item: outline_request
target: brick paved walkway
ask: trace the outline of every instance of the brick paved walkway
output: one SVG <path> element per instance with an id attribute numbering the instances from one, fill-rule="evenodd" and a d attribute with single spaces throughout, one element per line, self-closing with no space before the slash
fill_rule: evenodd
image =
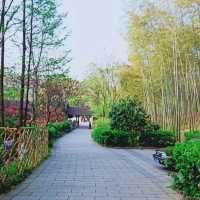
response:
<path id="1" fill-rule="evenodd" d="M 70 134 L 65 136 L 59 140 L 55 146 L 54 154 L 24 182 L 13 191 L 4 196 L 0 196 L 0 200 L 171 200 L 180 199 L 173 190 L 169 189 L 170 179 L 166 172 L 156 167 L 151 157 L 152 151 L 150 150 L 134 150 L 112 149 L 104 148 L 92 142 L 92 141 L 89 135 L 90 131 L 87 129 L 77 129 Z"/>

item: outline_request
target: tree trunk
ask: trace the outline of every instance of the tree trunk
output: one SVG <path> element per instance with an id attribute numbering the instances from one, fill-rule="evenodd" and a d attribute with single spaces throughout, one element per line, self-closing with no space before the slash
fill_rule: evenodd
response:
<path id="1" fill-rule="evenodd" d="M 36 120 L 38 113 L 37 114 L 38 110 L 38 91 L 39 83 L 38 70 L 40 66 L 42 56 L 43 52 L 44 44 L 44 32 L 42 32 L 41 41 L 39 56 L 39 57 L 34 69 L 35 83 L 34 94 L 35 92 L 34 96 L 33 111 L 34 111 L 33 114 L 33 120 Z"/>
<path id="2" fill-rule="evenodd" d="M 4 67 L 5 51 L 5 29 L 4 31 L 5 27 L 5 0 L 2 0 L 2 4 L 1 21 L 0 27 L 1 35 L 1 66 L 0 83 L 0 107 L 1 111 L 0 109 L 1 121 L 1 126 L 3 127 L 5 124 L 4 107 Z"/>
<path id="3" fill-rule="evenodd" d="M 32 50 L 33 46 L 32 48 L 33 40 L 32 42 L 33 38 L 33 19 L 34 15 L 33 8 L 34 4 L 33 0 L 31 0 L 31 20 L 30 24 L 31 28 L 30 33 L 30 37 L 29 52 L 29 60 L 28 64 L 27 79 L 27 85 L 26 98 L 25 113 L 25 125 L 26 123 L 28 111 L 29 97 L 30 79 L 30 75 L 31 77 L 30 72 L 31 67 L 32 55 Z"/>
<path id="4" fill-rule="evenodd" d="M 23 0 L 23 41 L 22 46 L 23 50 L 22 55 L 22 66 L 21 79 L 21 83 L 20 100 L 20 126 L 23 126 L 24 124 L 24 97 L 25 81 L 25 77 L 26 61 L 26 0 Z"/>

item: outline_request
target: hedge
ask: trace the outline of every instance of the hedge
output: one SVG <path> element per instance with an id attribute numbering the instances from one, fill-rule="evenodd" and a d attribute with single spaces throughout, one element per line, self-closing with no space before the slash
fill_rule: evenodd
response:
<path id="1" fill-rule="evenodd" d="M 135 146 L 139 145 L 149 147 L 160 147 L 173 146 L 175 143 L 175 138 L 173 132 L 159 130 L 154 132 L 144 134 L 141 136 L 137 136 L 137 134 L 131 133 L 124 131 L 116 130 L 112 130 L 111 128 L 104 126 L 106 127 L 98 127 L 93 130 L 92 136 L 95 141 L 103 145 L 110 146 L 126 146 L 128 147 Z"/>
<path id="2" fill-rule="evenodd" d="M 169 131 L 159 130 L 155 130 L 157 131 L 152 131 L 148 132 L 148 131 L 144 133 L 140 136 L 140 141 L 139 139 L 140 145 L 144 146 L 161 147 L 173 146 L 174 145 L 176 141 L 175 138 L 175 134 L 173 132 Z"/>
<path id="3" fill-rule="evenodd" d="M 124 131 L 114 130 L 109 129 L 111 128 L 105 127 L 97 127 L 99 128 L 95 128 L 92 132 L 92 138 L 98 143 L 102 145 L 116 147 L 132 147 L 136 146 L 138 142 L 138 138 L 136 134 L 129 133 Z"/>
<path id="4" fill-rule="evenodd" d="M 163 149 L 164 153 L 165 151 L 168 157 L 169 156 L 165 161 L 165 163 L 166 167 L 175 172 L 173 176 L 174 182 L 174 187 L 179 190 L 183 192 L 185 195 L 190 197 L 190 199 L 200 199 L 200 142 L 196 141 L 189 141 L 191 142 L 186 142 L 181 144 L 177 144 L 173 147 L 168 147 Z"/>
<path id="5" fill-rule="evenodd" d="M 64 135 L 63 134 L 70 132 L 72 129 L 73 128 L 71 122 L 69 121 L 65 121 L 63 122 L 59 122 L 49 123 L 48 126 L 49 141 L 49 145 L 50 147 L 52 146 L 54 141 L 60 137 Z"/>
<path id="6" fill-rule="evenodd" d="M 177 170 L 176 169 L 176 162 L 174 158 L 173 159 L 173 154 L 174 146 L 168 146 L 170 147 L 166 147 L 162 149 L 165 153 L 166 153 L 167 157 L 164 162 L 165 163 L 165 167 L 170 170 L 173 171 Z"/>
<path id="7" fill-rule="evenodd" d="M 174 186 L 178 189 L 182 191 L 187 195 L 194 198 L 195 199 L 200 199 L 200 142 L 187 142 L 189 143 L 178 144 L 174 147 L 173 152 L 173 159 L 175 160 L 176 164 L 176 170 L 177 172 L 174 177 Z"/>

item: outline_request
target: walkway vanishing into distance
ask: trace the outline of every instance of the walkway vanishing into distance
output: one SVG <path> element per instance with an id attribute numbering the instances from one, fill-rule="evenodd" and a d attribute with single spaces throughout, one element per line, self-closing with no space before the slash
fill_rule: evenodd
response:
<path id="1" fill-rule="evenodd" d="M 53 155 L 27 179 L 14 190 L 4 196 L 0 196 L 0 200 L 174 200 L 180 199 L 176 193 L 170 189 L 171 179 L 164 170 L 158 169 L 152 160 L 152 150 L 132 150 L 104 148 L 94 143 L 90 137 L 90 130 L 86 129 L 78 129 L 63 137 L 56 143 Z"/>

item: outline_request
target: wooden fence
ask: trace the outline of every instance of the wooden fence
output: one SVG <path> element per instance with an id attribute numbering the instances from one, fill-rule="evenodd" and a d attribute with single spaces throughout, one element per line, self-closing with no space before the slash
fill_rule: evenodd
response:
<path id="1" fill-rule="evenodd" d="M 31 127 L 27 128 L 18 128 L 20 129 L 12 128 L 0 128 L 0 188 L 12 181 L 13 177 L 16 176 L 21 177 L 26 172 L 31 170 L 37 166 L 48 154 L 48 132 L 46 127 Z"/>

